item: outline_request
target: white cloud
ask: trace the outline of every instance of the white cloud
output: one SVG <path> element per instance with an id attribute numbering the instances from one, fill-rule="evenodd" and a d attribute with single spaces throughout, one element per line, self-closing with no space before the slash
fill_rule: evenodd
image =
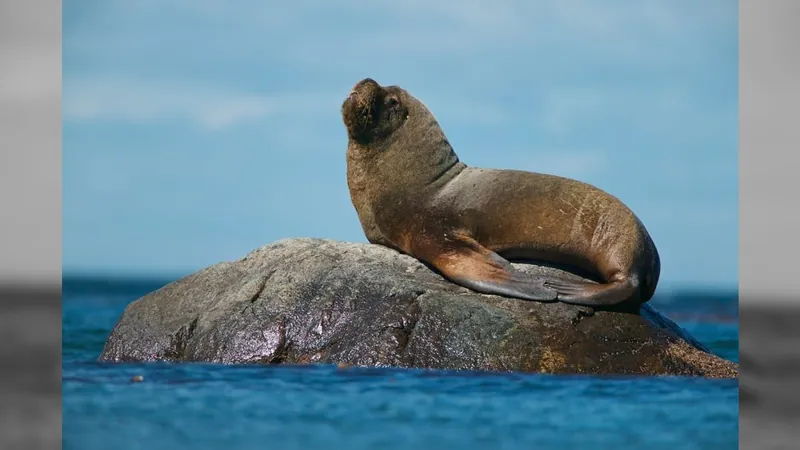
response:
<path id="1" fill-rule="evenodd" d="M 337 97 L 332 95 L 306 94 L 290 94 L 266 95 L 261 93 L 239 92 L 210 87 L 178 83 L 145 81 L 108 76 L 104 77 L 81 78 L 65 81 L 64 88 L 63 112 L 65 119 L 76 121 L 97 121 L 114 120 L 141 123 L 165 120 L 186 120 L 206 130 L 220 130 L 245 122 L 257 120 L 279 112 L 282 116 L 299 113 L 308 113 L 317 110 L 320 103 L 335 102 Z"/>
<path id="2" fill-rule="evenodd" d="M 395 78 L 388 83 L 431 85 L 432 76 L 449 85 L 445 100 L 432 109 L 445 120 L 456 116 L 460 122 L 498 123 L 504 120 L 504 108 L 493 106 L 493 99 L 471 95 L 469 102 L 458 102 L 457 92 L 474 92 L 475 87 L 492 83 L 488 90 L 527 89 L 522 95 L 544 95 L 533 108 L 541 111 L 536 120 L 547 130 L 558 134 L 573 130 L 571 125 L 587 115 L 602 113 L 603 108 L 617 108 L 625 102 L 643 110 L 654 108 L 651 100 L 623 85 L 614 92 L 603 92 L 589 86 L 562 85 L 562 90 L 552 86 L 573 69 L 575 57 L 605 61 L 600 68 L 673 64 L 678 56 L 687 61 L 697 49 L 716 45 L 736 23 L 736 8 L 723 0 L 665 2 L 649 0 L 614 5 L 583 0 L 500 0 L 496 2 L 466 0 L 453 7 L 450 2 L 429 0 L 381 3 L 365 0 L 319 3 L 302 0 L 291 8 L 277 3 L 243 0 L 234 8 L 209 0 L 142 0 L 135 2 L 109 0 L 79 16 L 75 14 L 65 31 L 65 55 L 108 61 L 112 65 L 125 53 L 127 60 L 146 60 L 155 53 L 189 61 L 205 60 L 231 71 L 266 70 L 263 61 L 304 77 L 309 83 L 323 84 L 334 80 L 333 74 Z M 206 87 L 155 86 L 115 81 L 121 89 L 103 87 L 103 80 L 96 87 L 89 81 L 65 87 L 65 114 L 72 119 L 114 118 L 137 121 L 181 117 L 208 129 L 223 128 L 282 110 L 273 97 L 259 93 L 219 90 Z M 437 61 L 431 67 L 447 64 L 449 70 L 437 73 L 417 68 L 427 61 Z M 498 63 L 495 55 L 517 56 L 520 62 Z M 146 63 L 133 70 L 126 62 L 126 74 L 149 70 Z M 633 110 L 632 117 L 640 121 L 647 117 Z M 508 71 L 518 63 L 522 67 L 518 74 Z M 147 79 L 158 75 L 137 73 Z M 541 80 L 529 80 L 534 72 Z"/>
<path id="3" fill-rule="evenodd" d="M 287 93 L 269 94 L 231 91 L 213 87 L 171 82 L 150 81 L 116 76 L 96 76 L 91 78 L 75 77 L 64 81 L 63 114 L 65 119 L 78 122 L 97 121 L 121 121 L 131 123 L 150 123 L 166 120 L 184 120 L 209 131 L 221 130 L 250 121 L 256 121 L 266 117 L 317 114 L 329 115 L 336 112 L 346 93 L 346 89 L 339 93 Z M 435 115 L 444 122 L 486 125 L 502 123 L 509 115 L 501 108 L 464 99 L 432 98 L 427 96 L 422 100 L 428 103 Z"/>

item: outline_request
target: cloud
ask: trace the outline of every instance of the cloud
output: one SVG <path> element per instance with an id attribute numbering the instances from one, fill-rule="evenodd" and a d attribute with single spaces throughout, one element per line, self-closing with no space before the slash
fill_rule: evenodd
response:
<path id="1" fill-rule="evenodd" d="M 72 77 L 64 82 L 63 116 L 67 120 L 78 122 L 114 121 L 132 123 L 155 123 L 166 120 L 185 120 L 207 131 L 217 131 L 268 117 L 306 116 L 316 114 L 330 115 L 332 110 L 334 114 L 346 94 L 333 92 L 278 93 L 270 94 L 234 91 L 211 86 L 161 81 L 145 81 L 135 78 L 111 76 L 94 76 L 90 77 Z M 437 116 L 450 123 L 485 125 L 499 124 L 508 119 L 508 113 L 502 108 L 465 99 L 452 99 L 433 96 L 424 98 Z"/>
<path id="2" fill-rule="evenodd" d="M 735 186 L 735 175 L 728 176 L 735 163 L 737 102 L 737 7 L 731 0 L 606 2 L 570 0 L 465 0 L 456 7 L 443 0 L 411 0 L 400 2 L 298 0 L 290 6 L 274 2 L 243 0 L 233 6 L 214 0 L 107 0 L 100 2 L 69 2 L 64 11 L 64 114 L 72 168 L 64 190 L 84 203 L 67 214 L 73 224 L 92 216 L 85 209 L 105 218 L 112 203 L 126 204 L 131 214 L 174 207 L 175 201 L 166 198 L 145 176 L 160 182 L 181 201 L 186 215 L 209 218 L 210 195 L 242 215 L 247 200 L 232 189 L 275 196 L 267 201 L 271 212 L 304 202 L 299 188 L 285 193 L 291 165 L 301 164 L 314 181 L 302 184 L 305 191 L 329 195 L 334 184 L 344 196 L 342 151 L 347 139 L 337 115 L 341 101 L 358 77 L 370 76 L 385 84 L 401 84 L 431 108 L 466 162 L 485 167 L 515 168 L 576 178 L 619 194 L 639 210 L 668 210 L 676 204 L 693 204 Z M 139 170 L 117 152 L 108 152 L 105 165 L 121 169 L 112 182 L 83 174 L 96 166 L 82 162 L 97 158 L 97 150 L 123 140 L 126 147 L 159 151 L 143 140 L 152 137 L 115 129 L 93 134 L 93 125 L 101 121 L 153 124 L 152 133 L 161 133 L 168 123 L 170 139 L 159 139 L 160 148 L 174 149 L 157 166 Z M 256 241 L 294 232 L 283 211 L 264 231 L 262 221 L 247 230 Z M 223 139 L 173 126 L 177 120 L 204 130 L 223 130 L 253 122 L 259 126 L 224 135 Z M 181 166 L 181 160 L 199 149 L 206 152 L 191 171 Z M 211 223 L 193 223 L 191 233 L 211 233 Z M 185 230 L 174 224 L 170 236 L 189 239 Z M 335 213 L 324 234 L 337 236 Z M 110 217 L 109 236 L 122 233 Z M 667 164 L 667 157 L 690 164 Z M 73 258 L 90 258 L 75 250 Z M 229 154 L 233 147 L 244 157 Z M 153 253 L 162 242 L 153 240 Z M 105 257 L 119 260 L 118 252 Z"/>
<path id="3" fill-rule="evenodd" d="M 559 135 L 573 130 L 573 123 L 600 111 L 636 107 L 624 112 L 640 121 L 647 118 L 637 111 L 650 109 L 653 91 L 671 87 L 651 86 L 645 96 L 634 90 L 643 76 L 649 83 L 671 77 L 677 64 L 690 66 L 713 52 L 709 50 L 736 28 L 736 8 L 721 0 L 664 2 L 643 0 L 618 6 L 578 0 L 496 1 L 465 0 L 455 9 L 449 2 L 425 0 L 383 3 L 361 0 L 321 3 L 302 0 L 291 9 L 275 2 L 244 0 L 233 9 L 211 0 L 142 0 L 135 2 L 109 0 L 91 9 L 74 7 L 65 24 L 65 74 L 103 78 L 103 74 L 86 73 L 78 61 L 89 59 L 157 86 L 116 80 L 120 90 L 86 82 L 65 87 L 65 114 L 72 119 L 114 118 L 139 121 L 181 117 L 207 129 L 222 129 L 280 111 L 273 96 L 251 90 L 265 82 L 250 74 L 261 73 L 280 89 L 306 90 L 309 85 L 346 90 L 356 77 L 368 76 L 409 87 L 423 99 L 440 99 L 433 110 L 444 119 L 452 116 L 465 123 L 496 124 L 506 120 L 512 103 L 496 94 L 518 89 L 520 95 L 539 97 L 533 107 L 539 111 L 535 119 L 545 130 Z M 607 77 L 603 72 L 623 73 L 631 68 L 630 85 L 618 86 L 614 92 L 598 92 L 594 76 Z M 197 87 L 164 86 L 163 71 L 185 71 L 187 67 L 209 69 L 191 73 Z M 248 79 L 232 92 L 219 86 L 220 75 L 228 79 Z M 597 74 L 574 73 L 576 60 L 595 67 Z M 424 93 L 425 86 L 435 86 L 441 92 Z M 642 74 L 648 68 L 668 68 Z M 74 74 L 72 64 L 83 69 Z M 489 88 L 477 93 L 476 86 Z"/>
<path id="4" fill-rule="evenodd" d="M 203 129 L 211 131 L 220 130 L 278 113 L 283 116 L 295 114 L 314 113 L 320 103 L 336 101 L 336 95 L 312 94 L 286 94 L 268 95 L 261 93 L 231 91 L 214 87 L 183 83 L 144 81 L 133 79 L 108 76 L 87 78 L 82 77 L 65 81 L 63 107 L 64 119 L 75 121 L 122 121 L 132 123 L 149 123 L 167 120 L 185 120 Z"/>

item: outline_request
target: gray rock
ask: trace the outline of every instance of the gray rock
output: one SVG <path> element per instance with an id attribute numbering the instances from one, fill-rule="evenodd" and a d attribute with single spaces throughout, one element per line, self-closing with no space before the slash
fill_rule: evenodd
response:
<path id="1" fill-rule="evenodd" d="M 351 365 L 558 373 L 625 374 L 666 374 L 714 377 L 738 377 L 738 365 L 711 354 L 683 330 L 645 304 L 638 313 L 599 311 L 558 303 L 547 304 L 479 294 L 449 282 L 417 260 L 380 246 L 306 238 L 282 240 L 258 249 L 238 261 L 218 263 L 172 283 L 131 303 L 110 335 L 99 360 L 104 361 L 183 361 L 223 363 L 282 363 L 289 364 L 330 363 Z M 553 273 L 565 277 L 576 276 L 546 266 L 516 264 L 528 273 Z"/>

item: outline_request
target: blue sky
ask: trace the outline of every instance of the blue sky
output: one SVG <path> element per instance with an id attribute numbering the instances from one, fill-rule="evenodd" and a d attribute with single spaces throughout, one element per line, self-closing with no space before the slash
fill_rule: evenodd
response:
<path id="1" fill-rule="evenodd" d="M 346 134 L 338 111 L 352 84 L 367 76 L 408 89 L 431 108 L 463 161 L 471 165 L 552 173 L 587 181 L 619 197 L 637 213 L 653 236 L 662 258 L 661 286 L 736 287 L 738 260 L 738 117 L 737 2 L 716 0 L 608 1 L 538 0 L 377 2 L 364 0 L 279 2 L 247 0 L 232 2 L 197 0 L 66 0 L 63 9 L 63 272 L 180 276 L 224 260 L 236 259 L 256 248 L 282 238 L 305 236 L 365 242 L 345 184 Z"/>

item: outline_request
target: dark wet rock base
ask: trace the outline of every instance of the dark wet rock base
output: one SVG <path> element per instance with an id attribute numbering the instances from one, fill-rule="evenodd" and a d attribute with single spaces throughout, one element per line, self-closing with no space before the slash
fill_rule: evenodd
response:
<path id="1" fill-rule="evenodd" d="M 449 282 L 417 260 L 380 246 L 304 238 L 282 240 L 258 249 L 238 261 L 219 263 L 176 281 L 131 303 L 110 335 L 99 360 L 104 361 L 164 361 L 277 364 L 331 363 L 353 365 L 554 373 L 681 375 L 729 378 L 738 376 L 738 365 L 711 354 L 681 328 L 646 304 L 637 312 L 596 311 L 559 303 L 547 304 L 479 294 Z M 560 276 L 577 276 L 548 267 L 519 263 L 521 269 L 531 273 L 556 273 Z"/>

